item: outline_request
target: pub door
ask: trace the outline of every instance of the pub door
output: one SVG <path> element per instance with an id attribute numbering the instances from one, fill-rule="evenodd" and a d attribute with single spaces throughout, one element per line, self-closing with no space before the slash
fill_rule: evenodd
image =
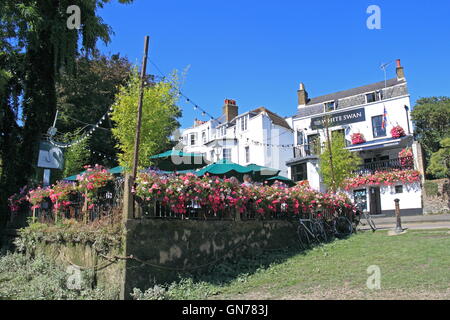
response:
<path id="1" fill-rule="evenodd" d="M 370 187 L 370 214 L 373 215 L 381 214 L 381 204 L 380 187 Z"/>

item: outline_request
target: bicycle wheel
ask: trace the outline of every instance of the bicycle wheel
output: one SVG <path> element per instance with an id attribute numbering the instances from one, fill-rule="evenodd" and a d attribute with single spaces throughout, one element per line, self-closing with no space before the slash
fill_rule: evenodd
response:
<path id="1" fill-rule="evenodd" d="M 304 250 L 308 249 L 310 244 L 310 238 L 307 231 L 303 225 L 301 224 L 300 224 L 297 229 L 297 233 L 301 249 Z"/>
<path id="2" fill-rule="evenodd" d="M 366 221 L 367 221 L 373 232 L 377 231 L 375 230 L 377 229 L 375 224 L 372 218 L 371 219 L 371 215 L 367 213 L 364 213 Z"/>
<path id="3" fill-rule="evenodd" d="M 319 220 L 313 222 L 313 232 L 315 235 L 317 242 L 321 243 L 323 242 L 327 242 L 328 238 L 325 229 L 323 221 Z"/>
<path id="4" fill-rule="evenodd" d="M 336 237 L 341 238 L 347 237 L 351 235 L 353 231 L 353 227 L 351 222 L 348 218 L 344 216 L 339 216 L 335 221 L 335 233 Z"/>

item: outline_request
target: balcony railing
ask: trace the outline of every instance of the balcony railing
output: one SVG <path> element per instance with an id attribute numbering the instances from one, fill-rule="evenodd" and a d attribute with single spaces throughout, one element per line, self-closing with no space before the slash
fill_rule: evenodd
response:
<path id="1" fill-rule="evenodd" d="M 359 167 L 355 172 L 357 174 L 372 174 L 377 171 L 390 171 L 398 169 L 402 170 L 409 169 L 414 169 L 414 161 L 413 157 L 406 157 L 399 159 L 400 158 L 372 162 L 361 165 Z"/>
<path id="2" fill-rule="evenodd" d="M 293 148 L 294 156 L 294 158 L 299 159 L 297 158 L 302 158 L 310 156 L 314 156 L 318 155 L 318 145 L 314 144 L 307 144 L 305 145 L 298 145 Z"/>

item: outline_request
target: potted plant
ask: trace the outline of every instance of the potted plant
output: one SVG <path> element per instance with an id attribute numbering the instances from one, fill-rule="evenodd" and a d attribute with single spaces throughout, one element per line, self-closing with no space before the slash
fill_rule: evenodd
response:
<path id="1" fill-rule="evenodd" d="M 404 130 L 401 126 L 397 125 L 391 129 L 391 136 L 394 138 L 398 138 L 402 137 L 406 135 Z"/>
<path id="2" fill-rule="evenodd" d="M 364 143 L 366 142 L 364 135 L 361 133 L 353 133 L 351 136 L 351 140 L 353 145 Z"/>

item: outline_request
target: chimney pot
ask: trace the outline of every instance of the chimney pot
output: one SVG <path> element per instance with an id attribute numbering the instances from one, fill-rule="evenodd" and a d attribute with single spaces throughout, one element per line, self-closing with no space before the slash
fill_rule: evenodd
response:
<path id="1" fill-rule="evenodd" d="M 237 116 L 238 116 L 238 106 L 236 105 L 236 101 L 232 99 L 225 99 L 224 102 L 223 111 L 223 115 L 224 113 L 227 122 L 231 121 L 231 120 Z"/>
<path id="2" fill-rule="evenodd" d="M 396 70 L 397 78 L 400 82 L 400 80 L 405 80 L 405 76 L 404 69 L 401 65 L 401 63 L 400 59 L 398 59 L 396 60 L 397 66 Z"/>
<path id="3" fill-rule="evenodd" d="M 304 106 L 307 104 L 308 100 L 308 94 L 306 90 L 305 91 L 305 87 L 304 83 L 300 83 L 299 90 L 297 91 L 298 99 L 298 106 Z"/>

